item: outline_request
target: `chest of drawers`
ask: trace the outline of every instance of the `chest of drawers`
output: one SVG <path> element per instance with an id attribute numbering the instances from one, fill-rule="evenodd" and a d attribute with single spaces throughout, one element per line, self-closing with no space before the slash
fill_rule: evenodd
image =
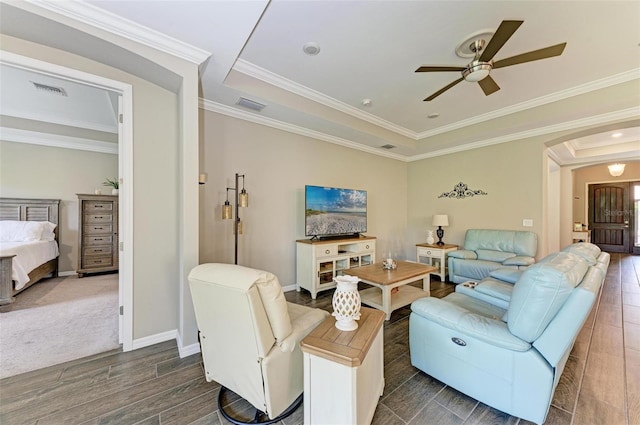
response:
<path id="1" fill-rule="evenodd" d="M 79 207 L 78 232 L 78 262 L 77 271 L 79 278 L 89 273 L 118 271 L 118 196 L 110 195 L 88 195 L 78 194 Z"/>

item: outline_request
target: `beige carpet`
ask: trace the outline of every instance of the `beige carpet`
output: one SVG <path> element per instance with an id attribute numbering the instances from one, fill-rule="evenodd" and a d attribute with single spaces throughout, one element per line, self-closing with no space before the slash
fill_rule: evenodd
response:
<path id="1" fill-rule="evenodd" d="M 118 274 L 106 274 L 95 276 L 90 276 L 80 279 L 75 276 L 62 277 L 43 280 L 17 295 L 15 303 L 0 307 L 0 378 L 11 376 L 94 354 L 118 348 Z"/>

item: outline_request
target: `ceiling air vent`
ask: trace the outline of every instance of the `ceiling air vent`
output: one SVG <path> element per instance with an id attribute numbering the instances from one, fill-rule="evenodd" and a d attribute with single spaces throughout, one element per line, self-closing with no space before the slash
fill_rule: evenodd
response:
<path id="1" fill-rule="evenodd" d="M 256 111 L 260 112 L 266 105 L 257 102 L 241 97 L 240 97 L 236 104 L 243 107 Z"/>
<path id="2" fill-rule="evenodd" d="M 65 90 L 61 87 L 59 87 L 51 86 L 31 81 L 34 85 L 37 90 L 43 91 L 51 94 L 58 95 L 66 97 L 68 96 Z"/>
<path id="3" fill-rule="evenodd" d="M 386 144 L 382 146 L 381 147 L 381 148 L 389 150 L 390 149 L 392 149 L 396 147 L 395 145 L 390 144 Z"/>

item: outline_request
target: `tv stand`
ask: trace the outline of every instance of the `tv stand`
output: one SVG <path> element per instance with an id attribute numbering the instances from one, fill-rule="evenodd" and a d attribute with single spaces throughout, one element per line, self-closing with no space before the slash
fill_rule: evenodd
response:
<path id="1" fill-rule="evenodd" d="M 316 299 L 317 293 L 324 290 L 335 288 L 334 278 L 341 275 L 347 269 L 371 264 L 375 262 L 375 237 L 364 236 L 358 234 L 354 236 L 344 236 L 327 240 L 315 239 L 305 239 L 296 241 L 297 248 L 296 279 L 296 288 L 298 292 L 303 288 L 310 292 L 312 299 Z"/>
<path id="2" fill-rule="evenodd" d="M 311 240 L 316 240 L 325 241 L 332 240 L 353 239 L 359 238 L 361 237 L 360 233 L 353 233 L 355 234 L 337 235 L 316 235 L 311 238 Z"/>

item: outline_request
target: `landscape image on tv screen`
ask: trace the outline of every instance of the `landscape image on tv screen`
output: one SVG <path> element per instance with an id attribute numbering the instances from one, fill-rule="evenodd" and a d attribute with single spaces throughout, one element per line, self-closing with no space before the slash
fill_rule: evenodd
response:
<path id="1" fill-rule="evenodd" d="M 342 235 L 364 233 L 367 229 L 367 192 L 363 190 L 358 190 L 313 186 L 305 186 L 305 235 L 310 236 Z"/>

